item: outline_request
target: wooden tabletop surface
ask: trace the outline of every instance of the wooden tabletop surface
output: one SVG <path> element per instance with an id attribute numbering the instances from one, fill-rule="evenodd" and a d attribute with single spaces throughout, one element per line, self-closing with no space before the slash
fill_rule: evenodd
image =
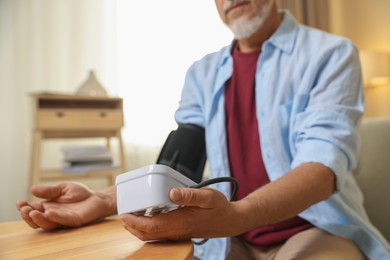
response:
<path id="1" fill-rule="evenodd" d="M 50 232 L 32 229 L 22 221 L 10 222 L 0 222 L 0 260 L 37 259 L 116 259 L 192 259 L 193 253 L 193 246 L 190 241 L 178 242 L 143 242 L 138 239 L 125 230 L 118 219 L 107 219 L 102 222 L 75 229 L 64 229 Z"/>

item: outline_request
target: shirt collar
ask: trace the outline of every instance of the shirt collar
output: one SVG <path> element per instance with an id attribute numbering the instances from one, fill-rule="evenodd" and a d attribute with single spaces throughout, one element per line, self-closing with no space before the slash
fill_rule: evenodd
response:
<path id="1" fill-rule="evenodd" d="M 295 44 L 295 40 L 298 32 L 298 24 L 295 19 L 288 10 L 281 10 L 280 14 L 282 15 L 283 19 L 280 25 L 276 31 L 265 43 L 265 44 L 268 42 L 272 44 L 277 48 L 278 48 L 287 53 L 291 53 L 293 49 Z"/>

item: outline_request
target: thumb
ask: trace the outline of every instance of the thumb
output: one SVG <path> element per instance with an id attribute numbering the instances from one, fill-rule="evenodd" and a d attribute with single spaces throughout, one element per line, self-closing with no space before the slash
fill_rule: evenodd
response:
<path id="1" fill-rule="evenodd" d="M 62 189 L 60 185 L 48 186 L 38 185 L 34 185 L 36 186 L 31 187 L 31 193 L 35 196 L 44 199 L 54 199 L 60 196 L 62 191 Z"/>
<path id="2" fill-rule="evenodd" d="M 205 188 L 201 189 L 187 188 L 173 188 L 170 192 L 170 199 L 175 203 L 180 205 L 189 206 L 195 206 L 203 208 L 212 208 L 214 204 L 214 200 L 215 196 L 214 191 L 211 189 Z"/>

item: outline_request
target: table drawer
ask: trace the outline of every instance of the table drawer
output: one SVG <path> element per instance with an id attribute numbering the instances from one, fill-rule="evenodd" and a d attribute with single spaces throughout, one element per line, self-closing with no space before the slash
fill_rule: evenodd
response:
<path id="1" fill-rule="evenodd" d="M 41 109 L 37 114 L 37 123 L 36 127 L 39 129 L 56 130 L 73 130 L 77 129 L 86 130 L 93 130 L 116 129 L 123 127 L 123 115 L 122 111 L 114 110 L 75 110 L 67 109 L 45 110 Z"/>

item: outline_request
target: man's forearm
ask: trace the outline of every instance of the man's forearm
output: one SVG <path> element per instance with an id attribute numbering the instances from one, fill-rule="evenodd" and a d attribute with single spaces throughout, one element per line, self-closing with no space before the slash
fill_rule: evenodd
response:
<path id="1" fill-rule="evenodd" d="M 335 190 L 335 175 L 330 169 L 318 163 L 307 163 L 296 168 L 289 173 L 277 180 L 268 184 L 252 193 L 243 199 L 237 202 L 237 206 L 240 212 L 249 220 L 242 224 L 242 230 L 249 230 L 257 227 L 282 221 L 295 216 L 310 206 L 328 198 Z"/>

